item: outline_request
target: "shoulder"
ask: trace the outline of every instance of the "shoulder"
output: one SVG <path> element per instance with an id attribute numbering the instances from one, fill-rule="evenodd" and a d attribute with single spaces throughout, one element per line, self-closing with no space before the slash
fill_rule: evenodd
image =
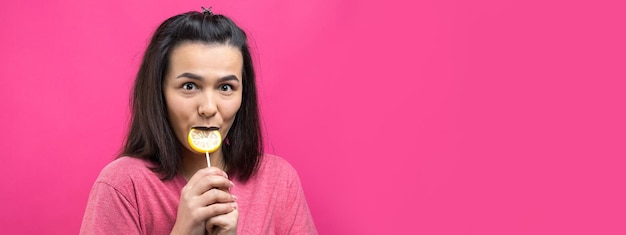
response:
<path id="1" fill-rule="evenodd" d="M 259 167 L 259 171 L 268 174 L 279 175 L 283 175 L 289 177 L 298 177 L 297 172 L 293 166 L 287 161 L 281 157 L 276 155 L 268 154 L 264 154 L 261 163 Z"/>
<path id="2" fill-rule="evenodd" d="M 287 161 L 281 157 L 271 154 L 264 154 L 260 163 L 257 171 L 250 180 L 259 184 L 271 184 L 282 187 L 291 185 L 295 181 L 299 181 L 299 177 L 297 172 L 295 168 Z"/>
<path id="3" fill-rule="evenodd" d="M 156 176 L 150 169 L 151 164 L 145 160 L 129 157 L 122 157 L 111 162 L 102 169 L 91 190 L 85 213 L 81 227 L 81 234 L 104 234 L 123 229 L 127 229 L 125 233 L 139 234 L 140 226 L 139 221 L 142 208 L 145 208 L 146 201 L 144 197 L 140 201 L 138 197 L 137 189 L 150 182 Z"/>
<path id="4" fill-rule="evenodd" d="M 103 168 L 95 183 L 102 183 L 107 184 L 116 188 L 132 185 L 141 180 L 159 178 L 156 173 L 150 169 L 155 165 L 146 160 L 132 157 L 122 157 L 113 161 Z"/>
<path id="5" fill-rule="evenodd" d="M 253 192 L 258 193 L 266 193 L 271 196 L 272 200 L 276 209 L 274 213 L 275 219 L 276 233 L 281 234 L 317 234 L 316 228 L 309 210 L 301 183 L 297 172 L 293 166 L 284 159 L 278 156 L 269 154 L 265 154 L 260 168 L 258 177 L 267 183 L 262 189 L 258 189 Z"/>

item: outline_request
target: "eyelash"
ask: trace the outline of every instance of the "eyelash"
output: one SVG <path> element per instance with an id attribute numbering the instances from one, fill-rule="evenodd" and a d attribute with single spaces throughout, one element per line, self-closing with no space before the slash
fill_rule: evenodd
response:
<path id="1" fill-rule="evenodd" d="M 182 85 L 182 89 L 186 91 L 196 90 L 200 88 L 194 83 L 190 82 L 187 82 Z M 234 90 L 234 87 L 230 84 L 224 84 L 219 86 L 221 92 L 222 91 L 229 92 Z M 192 86 L 189 90 L 188 87 L 190 85 Z"/>
<path id="2" fill-rule="evenodd" d="M 220 90 L 223 91 L 231 91 L 233 90 L 233 86 L 229 84 L 224 84 L 220 86 Z M 225 87 L 228 87 L 228 90 L 224 90 Z"/>
<path id="3" fill-rule="evenodd" d="M 185 83 L 182 86 L 183 89 L 188 91 L 191 90 L 198 89 L 198 86 L 196 84 L 189 82 Z M 187 89 L 188 84 L 189 85 L 192 85 L 193 86 L 192 89 Z"/>

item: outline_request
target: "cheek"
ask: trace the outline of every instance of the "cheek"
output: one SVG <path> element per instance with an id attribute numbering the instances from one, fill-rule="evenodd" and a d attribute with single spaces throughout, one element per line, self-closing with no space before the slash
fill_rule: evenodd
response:
<path id="1" fill-rule="evenodd" d="M 170 95 L 169 96 L 166 92 L 165 97 L 165 104 L 166 102 L 167 111 L 170 122 L 173 122 L 178 119 L 177 114 L 179 112 L 176 107 L 180 107 L 177 103 L 175 98 Z"/>
<path id="2" fill-rule="evenodd" d="M 178 105 L 174 104 L 174 105 L 168 107 L 169 123 L 171 128 L 175 135 L 178 140 L 178 142 L 184 146 L 187 142 L 187 138 L 188 132 L 187 125 L 189 125 L 188 116 L 185 111 L 183 106 Z"/>
<path id="3" fill-rule="evenodd" d="M 224 119 L 231 121 L 232 121 L 237 113 L 241 106 L 241 99 L 237 99 L 229 102 L 229 104 L 225 107 L 224 112 Z"/>
<path id="4" fill-rule="evenodd" d="M 168 117 L 170 125 L 177 136 L 187 135 L 181 132 L 186 132 L 184 127 L 187 116 L 185 109 L 188 108 L 181 104 L 185 103 L 175 96 L 169 96 L 166 92 L 165 100 L 167 109 Z"/>
<path id="5" fill-rule="evenodd" d="M 225 103 L 225 104 L 221 112 L 222 117 L 224 122 L 228 127 L 229 130 L 234 121 L 236 115 L 241 105 L 241 99 L 236 99 L 238 100 L 231 100 Z"/>

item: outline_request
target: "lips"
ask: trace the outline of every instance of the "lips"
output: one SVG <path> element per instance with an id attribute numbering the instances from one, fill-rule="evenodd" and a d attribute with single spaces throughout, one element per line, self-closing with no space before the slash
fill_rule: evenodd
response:
<path id="1" fill-rule="evenodd" d="M 208 127 L 206 126 L 192 126 L 192 129 L 196 129 L 206 131 L 219 130 L 219 127 L 213 126 Z"/>

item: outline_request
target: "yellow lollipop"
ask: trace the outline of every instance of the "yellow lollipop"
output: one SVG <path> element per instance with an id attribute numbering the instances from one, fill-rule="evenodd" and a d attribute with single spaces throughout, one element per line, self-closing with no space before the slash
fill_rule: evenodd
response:
<path id="1" fill-rule="evenodd" d="M 210 168 L 210 164 L 209 153 L 215 152 L 221 146 L 222 138 L 220 132 L 217 130 L 212 130 L 208 128 L 192 128 L 188 135 L 188 142 L 191 148 L 195 151 L 202 153 L 206 153 L 207 163 Z"/>

